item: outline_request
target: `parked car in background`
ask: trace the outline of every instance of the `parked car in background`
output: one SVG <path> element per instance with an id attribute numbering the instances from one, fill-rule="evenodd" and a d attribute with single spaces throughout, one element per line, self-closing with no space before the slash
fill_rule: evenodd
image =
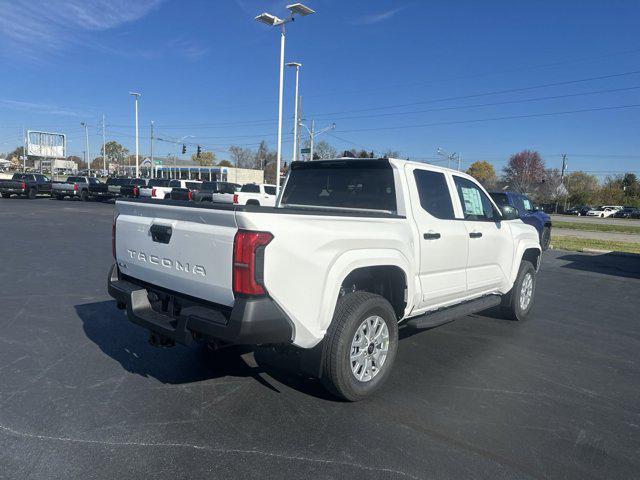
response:
<path id="1" fill-rule="evenodd" d="M 51 194 L 52 183 L 50 179 L 44 175 L 39 174 L 19 173 L 14 173 L 11 179 L 0 180 L 0 193 L 3 198 L 8 198 L 12 195 L 26 196 L 26 198 L 33 199 L 39 194 Z"/>
<path id="2" fill-rule="evenodd" d="M 140 189 L 147 186 L 149 180 L 145 178 L 132 178 L 125 185 L 121 186 L 120 191 L 120 195 L 124 197 L 132 198 L 136 198 L 140 196 Z"/>
<path id="3" fill-rule="evenodd" d="M 203 182 L 199 181 L 189 180 L 184 180 L 180 187 L 176 187 L 172 188 L 170 196 L 171 200 L 182 200 L 189 201 L 193 200 L 194 195 L 202 186 Z"/>
<path id="4" fill-rule="evenodd" d="M 515 192 L 505 191 L 507 192 L 495 192 L 489 193 L 498 206 L 502 206 L 509 205 L 517 209 L 521 220 L 526 223 L 535 227 L 538 232 L 541 246 L 543 250 L 547 250 L 550 243 L 552 223 L 550 216 L 540 209 L 536 209 L 534 203 L 525 195 Z"/>
<path id="5" fill-rule="evenodd" d="M 193 200 L 197 202 L 233 203 L 233 195 L 240 190 L 241 186 L 235 183 L 214 181 L 215 182 L 203 182 L 200 189 L 193 195 Z"/>
<path id="6" fill-rule="evenodd" d="M 170 180 L 168 179 L 150 179 L 146 186 L 140 188 L 139 197 L 144 198 L 149 198 L 154 197 L 154 189 L 161 188 L 168 188 Z"/>
<path id="7" fill-rule="evenodd" d="M 599 206 L 587 211 L 586 216 L 593 216 L 601 218 L 606 218 L 614 215 L 618 211 L 624 208 L 621 206 L 617 206 L 606 205 L 602 206 Z"/>
<path id="8" fill-rule="evenodd" d="M 580 211 L 579 216 L 586 216 L 588 212 L 589 211 L 593 209 L 595 207 L 591 206 L 587 205 L 588 206 L 583 206 Z"/>
<path id="9" fill-rule="evenodd" d="M 250 183 L 242 186 L 239 192 L 235 193 L 233 197 L 233 203 L 239 205 L 275 206 L 276 200 L 276 185 Z"/>
<path id="10" fill-rule="evenodd" d="M 581 211 L 583 207 L 581 206 L 574 206 L 564 211 L 564 214 L 569 215 L 574 215 L 579 216 Z"/>
<path id="11" fill-rule="evenodd" d="M 640 209 L 636 209 L 636 211 L 631 214 L 630 217 L 630 218 L 635 219 L 640 219 Z"/>
<path id="12" fill-rule="evenodd" d="M 66 197 L 74 198 L 78 198 L 84 202 L 91 198 L 96 199 L 106 199 L 111 197 L 106 183 L 103 183 L 94 177 L 78 176 L 70 176 L 63 182 L 53 182 L 52 186 L 51 195 L 58 200 L 62 200 Z"/>
<path id="13" fill-rule="evenodd" d="M 106 184 L 107 184 L 109 193 L 113 196 L 119 196 L 120 194 L 121 187 L 129 183 L 131 179 L 127 177 L 111 177 L 107 179 Z"/>
<path id="14" fill-rule="evenodd" d="M 640 209 L 639 209 L 635 207 L 626 206 L 621 210 L 617 211 L 613 216 L 615 218 L 632 218 L 632 214 L 639 212 L 640 212 Z"/>
<path id="15" fill-rule="evenodd" d="M 303 373 L 318 377 L 330 392 L 349 401 L 361 400 L 378 390 L 390 376 L 399 344 L 399 323 L 410 329 L 427 329 L 497 305 L 506 319 L 525 320 L 532 308 L 541 253 L 537 231 L 520 221 L 514 208 L 507 204 L 499 211 L 480 184 L 464 173 L 422 163 L 391 159 L 341 159 L 327 161 L 293 162 L 278 208 L 228 207 L 220 204 L 195 210 L 188 204 L 168 208 L 155 202 L 117 202 L 113 233 L 114 262 L 108 277 L 108 292 L 132 322 L 148 330 L 152 345 L 167 346 L 203 341 L 211 344 L 270 345 L 277 350 L 297 352 Z"/>

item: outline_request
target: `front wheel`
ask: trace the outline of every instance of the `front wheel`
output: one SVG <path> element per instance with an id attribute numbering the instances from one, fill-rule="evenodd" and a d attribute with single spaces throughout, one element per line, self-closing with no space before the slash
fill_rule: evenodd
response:
<path id="1" fill-rule="evenodd" d="M 540 242 L 542 250 L 544 251 L 548 250 L 550 244 L 551 232 L 551 228 L 549 227 L 544 227 L 541 233 L 540 238 Z"/>
<path id="2" fill-rule="evenodd" d="M 327 389 L 337 396 L 349 401 L 358 401 L 370 395 L 381 387 L 388 377 L 396 356 L 398 344 L 398 320 L 390 303 L 384 297 L 366 292 L 354 292 L 345 295 L 338 300 L 333 319 L 324 341 L 322 382 Z"/>
<path id="3" fill-rule="evenodd" d="M 501 309 L 504 316 L 509 319 L 519 321 L 525 320 L 528 316 L 532 308 L 535 291 L 536 277 L 536 271 L 532 263 L 523 259 L 516 280 L 511 290 L 503 296 L 501 304 Z"/>

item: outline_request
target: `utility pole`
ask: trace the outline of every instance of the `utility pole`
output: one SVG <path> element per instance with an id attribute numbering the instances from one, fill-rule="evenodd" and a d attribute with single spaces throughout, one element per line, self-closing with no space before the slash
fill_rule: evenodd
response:
<path id="1" fill-rule="evenodd" d="M 102 127 L 103 147 L 103 168 L 104 172 L 107 172 L 106 155 L 106 142 L 105 121 L 105 117 L 103 114 L 102 119 Z"/>
<path id="2" fill-rule="evenodd" d="M 292 162 L 297 161 L 297 139 L 299 107 L 298 104 L 299 80 L 300 66 L 301 68 L 302 64 L 297 62 L 288 62 L 286 65 L 289 67 L 294 67 L 296 70 L 295 88 L 294 109 L 294 122 L 293 139 L 293 143 Z"/>
<path id="3" fill-rule="evenodd" d="M 150 143 L 151 175 L 152 180 L 155 176 L 155 171 L 154 158 L 153 151 L 154 129 L 154 123 L 155 122 L 151 121 L 150 128 L 151 133 L 150 136 Z"/>
<path id="4" fill-rule="evenodd" d="M 567 154 L 562 154 L 562 163 L 560 180 L 559 189 L 563 186 L 564 172 L 565 174 Z M 558 212 L 558 196 L 556 191 L 556 196 L 555 211 L 556 215 Z"/>
<path id="5" fill-rule="evenodd" d="M 457 157 L 458 163 L 457 170 L 460 171 L 461 165 L 461 154 L 458 154 Z"/>

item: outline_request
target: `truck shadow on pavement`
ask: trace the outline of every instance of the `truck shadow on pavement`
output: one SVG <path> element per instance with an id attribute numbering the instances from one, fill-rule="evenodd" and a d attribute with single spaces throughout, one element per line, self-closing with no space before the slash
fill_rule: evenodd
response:
<path id="1" fill-rule="evenodd" d="M 557 259 L 567 263 L 561 267 L 566 268 L 603 274 L 626 278 L 631 278 L 640 279 L 640 255 L 635 255 L 631 254 L 621 255 L 614 253 L 610 253 L 595 255 L 582 254 L 568 254 L 557 257 Z"/>
<path id="2" fill-rule="evenodd" d="M 170 348 L 160 348 L 150 345 L 148 341 L 148 332 L 142 328 L 129 322 L 122 311 L 118 310 L 114 301 L 103 301 L 74 306 L 76 313 L 83 323 L 83 328 L 89 340 L 93 342 L 109 357 L 119 362 L 124 369 L 136 375 L 154 378 L 165 384 L 184 384 L 226 377 L 250 377 L 266 388 L 279 393 L 279 389 L 270 382 L 269 378 L 302 392 L 319 398 L 335 400 L 323 388 L 318 380 L 305 377 L 297 372 L 288 359 L 284 361 L 282 357 L 268 348 L 253 349 L 249 347 L 232 346 L 213 351 L 202 344 L 194 344 L 188 347 L 178 345 Z"/>

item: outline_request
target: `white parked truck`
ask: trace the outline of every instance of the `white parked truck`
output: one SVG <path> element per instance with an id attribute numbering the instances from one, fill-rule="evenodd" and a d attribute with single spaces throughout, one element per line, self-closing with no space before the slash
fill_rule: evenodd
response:
<path id="1" fill-rule="evenodd" d="M 237 205 L 275 206 L 276 200 L 276 186 L 274 185 L 249 183 L 242 186 L 239 192 L 235 193 L 233 196 L 233 203 Z"/>
<path id="2" fill-rule="evenodd" d="M 467 174 L 425 164 L 393 159 L 340 159 L 293 163 L 276 208 L 219 204 L 164 204 L 142 200 L 117 200 L 113 244 L 115 263 L 109 274 L 109 292 L 131 321 L 151 331 L 151 342 L 159 345 L 188 344 L 198 339 L 216 344 L 272 345 L 300 356 L 304 372 L 318 377 L 331 392 L 348 400 L 360 400 L 382 386 L 396 358 L 399 328 L 427 329 L 493 306 L 500 306 L 504 316 L 521 321 L 531 313 L 541 250 L 536 230 L 518 219 L 518 210 L 508 205 L 499 210 L 482 186 Z"/>

